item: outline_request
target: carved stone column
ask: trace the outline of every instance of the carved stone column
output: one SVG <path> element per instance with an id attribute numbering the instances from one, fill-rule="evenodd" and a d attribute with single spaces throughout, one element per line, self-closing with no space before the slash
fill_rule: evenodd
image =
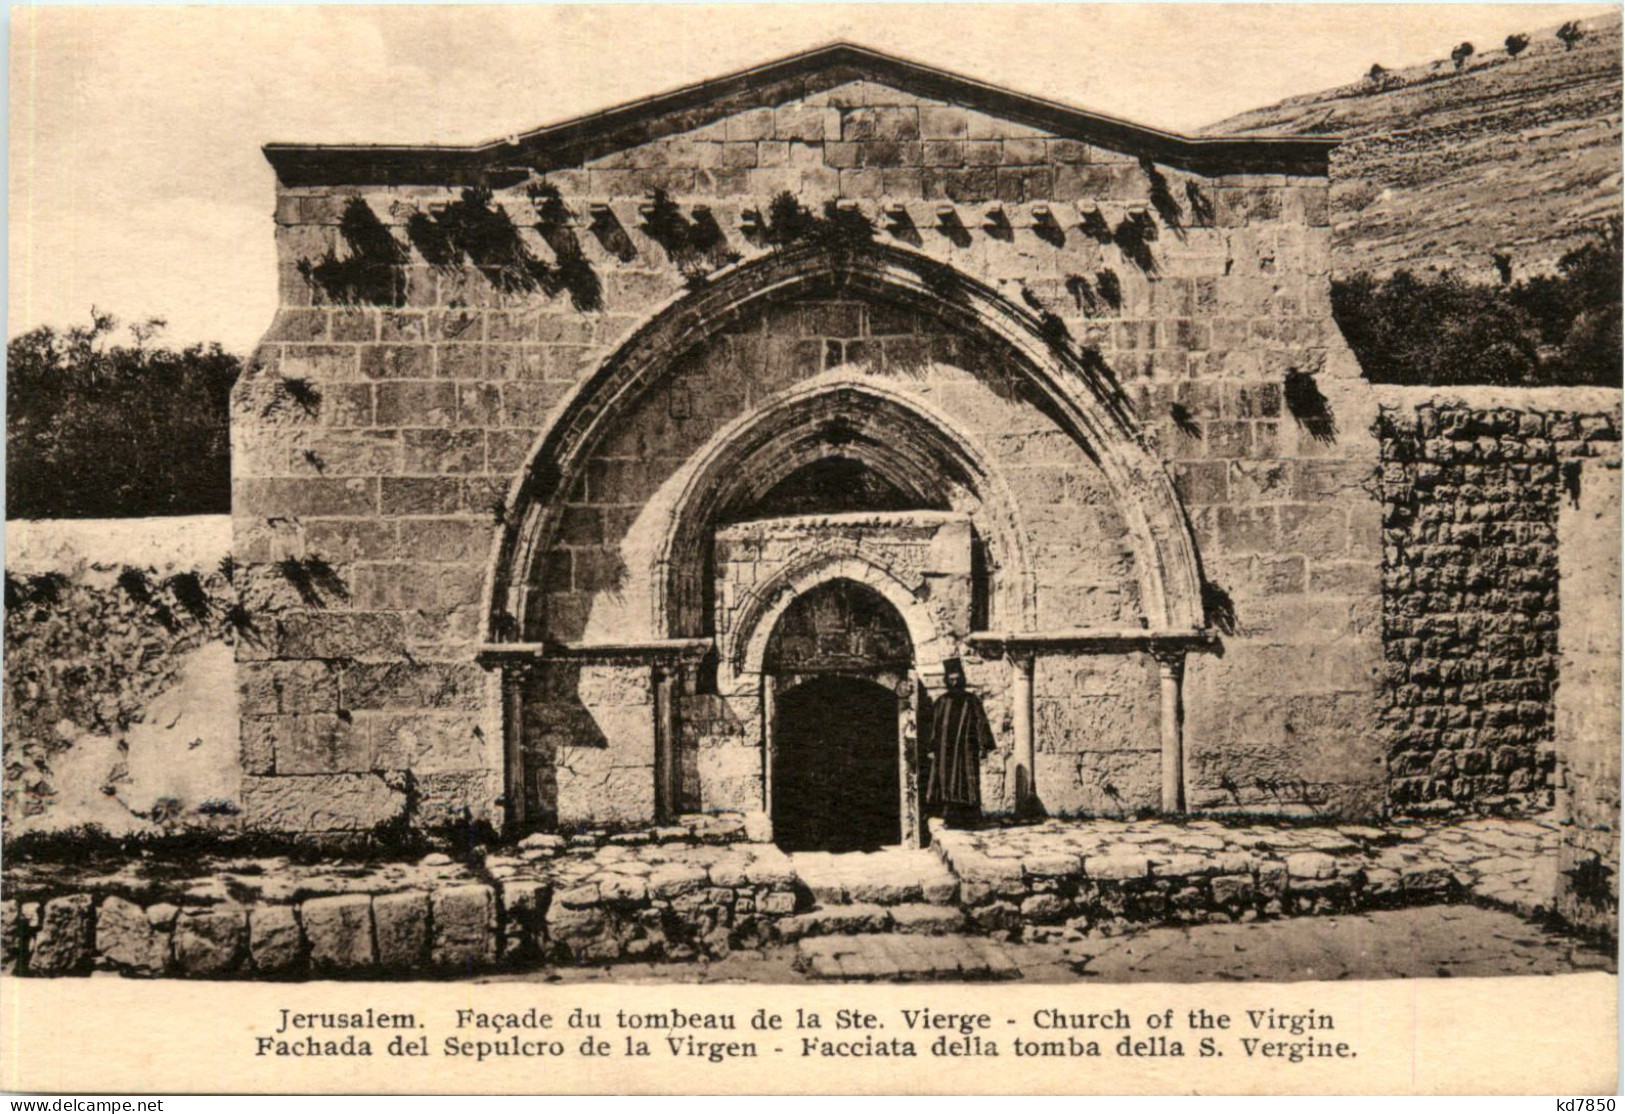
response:
<path id="1" fill-rule="evenodd" d="M 656 761 L 656 816 L 664 822 L 671 822 L 679 813 L 680 784 L 679 745 L 676 688 L 682 681 L 682 666 L 676 662 L 657 661 L 653 666 Z"/>
<path id="2" fill-rule="evenodd" d="M 527 812 L 526 764 L 523 749 L 523 684 L 530 671 L 525 663 L 510 660 L 502 662 L 500 675 L 505 768 L 504 775 L 504 825 L 509 830 L 517 829 L 525 823 Z"/>
<path id="3" fill-rule="evenodd" d="M 1017 814 L 1021 816 L 1033 815 L 1039 809 L 1035 777 L 1034 705 L 1033 691 L 1035 656 L 1031 651 L 1011 651 L 1008 656 L 1014 672 L 1013 721 L 1015 739 L 1014 760 L 1014 803 Z"/>
<path id="4" fill-rule="evenodd" d="M 1181 815 L 1187 810 L 1184 777 L 1184 754 L 1182 684 L 1185 662 L 1185 649 L 1157 648 L 1152 653 L 1159 666 L 1161 693 L 1161 767 L 1162 774 L 1161 810 L 1164 815 Z"/>

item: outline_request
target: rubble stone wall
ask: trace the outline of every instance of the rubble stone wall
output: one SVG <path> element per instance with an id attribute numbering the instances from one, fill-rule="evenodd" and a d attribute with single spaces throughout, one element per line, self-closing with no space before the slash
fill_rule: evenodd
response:
<path id="1" fill-rule="evenodd" d="M 116 835 L 189 828 L 234 829 L 241 813 L 237 702 L 232 645 L 251 634 L 238 620 L 229 556 L 229 521 L 223 517 L 8 522 L 6 527 L 5 734 L 4 821 L 7 836 L 94 826 Z"/>
<path id="2" fill-rule="evenodd" d="M 1383 446 L 1384 538 L 1383 646 L 1387 665 L 1387 729 L 1390 803 L 1397 813 L 1460 809 L 1500 811 L 1540 810 L 1552 804 L 1554 694 L 1559 678 L 1560 630 L 1572 614 L 1562 602 L 1560 579 L 1570 565 L 1616 567 L 1619 555 L 1591 540 L 1560 536 L 1560 506 L 1572 497 L 1586 460 L 1619 458 L 1618 393 L 1579 390 L 1501 391 L 1468 389 L 1443 396 L 1424 391 L 1392 391 L 1378 423 Z"/>

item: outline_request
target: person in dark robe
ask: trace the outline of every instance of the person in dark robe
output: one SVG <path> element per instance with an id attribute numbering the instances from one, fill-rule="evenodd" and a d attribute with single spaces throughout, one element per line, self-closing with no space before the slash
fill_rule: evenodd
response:
<path id="1" fill-rule="evenodd" d="M 993 749 L 992 733 L 980 698 L 967 690 L 964 672 L 958 658 L 944 662 L 945 691 L 933 701 L 929 739 L 926 802 L 928 812 L 941 816 L 951 826 L 965 826 L 976 822 L 981 815 L 980 758 Z"/>

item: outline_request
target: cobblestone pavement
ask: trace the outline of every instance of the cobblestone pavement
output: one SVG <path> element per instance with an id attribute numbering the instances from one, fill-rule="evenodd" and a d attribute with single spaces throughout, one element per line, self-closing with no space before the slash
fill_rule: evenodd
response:
<path id="1" fill-rule="evenodd" d="M 819 938 L 732 955 L 709 963 L 649 964 L 632 973 L 624 967 L 572 967 L 497 976 L 489 981 L 776 983 L 820 981 L 1015 981 L 1045 983 L 1080 982 L 1334 981 L 1351 979 L 1516 976 L 1616 970 L 1614 954 L 1531 925 L 1512 914 L 1470 906 L 1431 906 L 1364 914 L 1288 919 L 1245 925 L 1214 924 L 1152 929 L 1117 937 L 1074 941 L 1000 942 L 981 937 L 886 934 Z"/>

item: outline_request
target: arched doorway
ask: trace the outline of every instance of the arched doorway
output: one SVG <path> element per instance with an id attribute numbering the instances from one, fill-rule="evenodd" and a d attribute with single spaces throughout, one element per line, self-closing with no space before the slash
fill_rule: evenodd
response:
<path id="1" fill-rule="evenodd" d="M 831 675 L 805 681 L 777 699 L 773 762 L 774 805 L 772 818 L 775 841 L 784 850 L 852 851 L 873 849 L 900 842 L 900 824 L 897 696 L 891 688 L 862 677 Z"/>
<path id="2" fill-rule="evenodd" d="M 769 810 L 775 841 L 785 850 L 853 851 L 903 843 L 905 819 L 916 811 L 903 796 L 915 786 L 903 774 L 910 742 L 908 707 L 912 646 L 903 617 L 878 591 L 854 580 L 836 577 L 798 596 L 776 623 L 769 642 L 762 682 L 772 711 L 769 726 Z"/>

